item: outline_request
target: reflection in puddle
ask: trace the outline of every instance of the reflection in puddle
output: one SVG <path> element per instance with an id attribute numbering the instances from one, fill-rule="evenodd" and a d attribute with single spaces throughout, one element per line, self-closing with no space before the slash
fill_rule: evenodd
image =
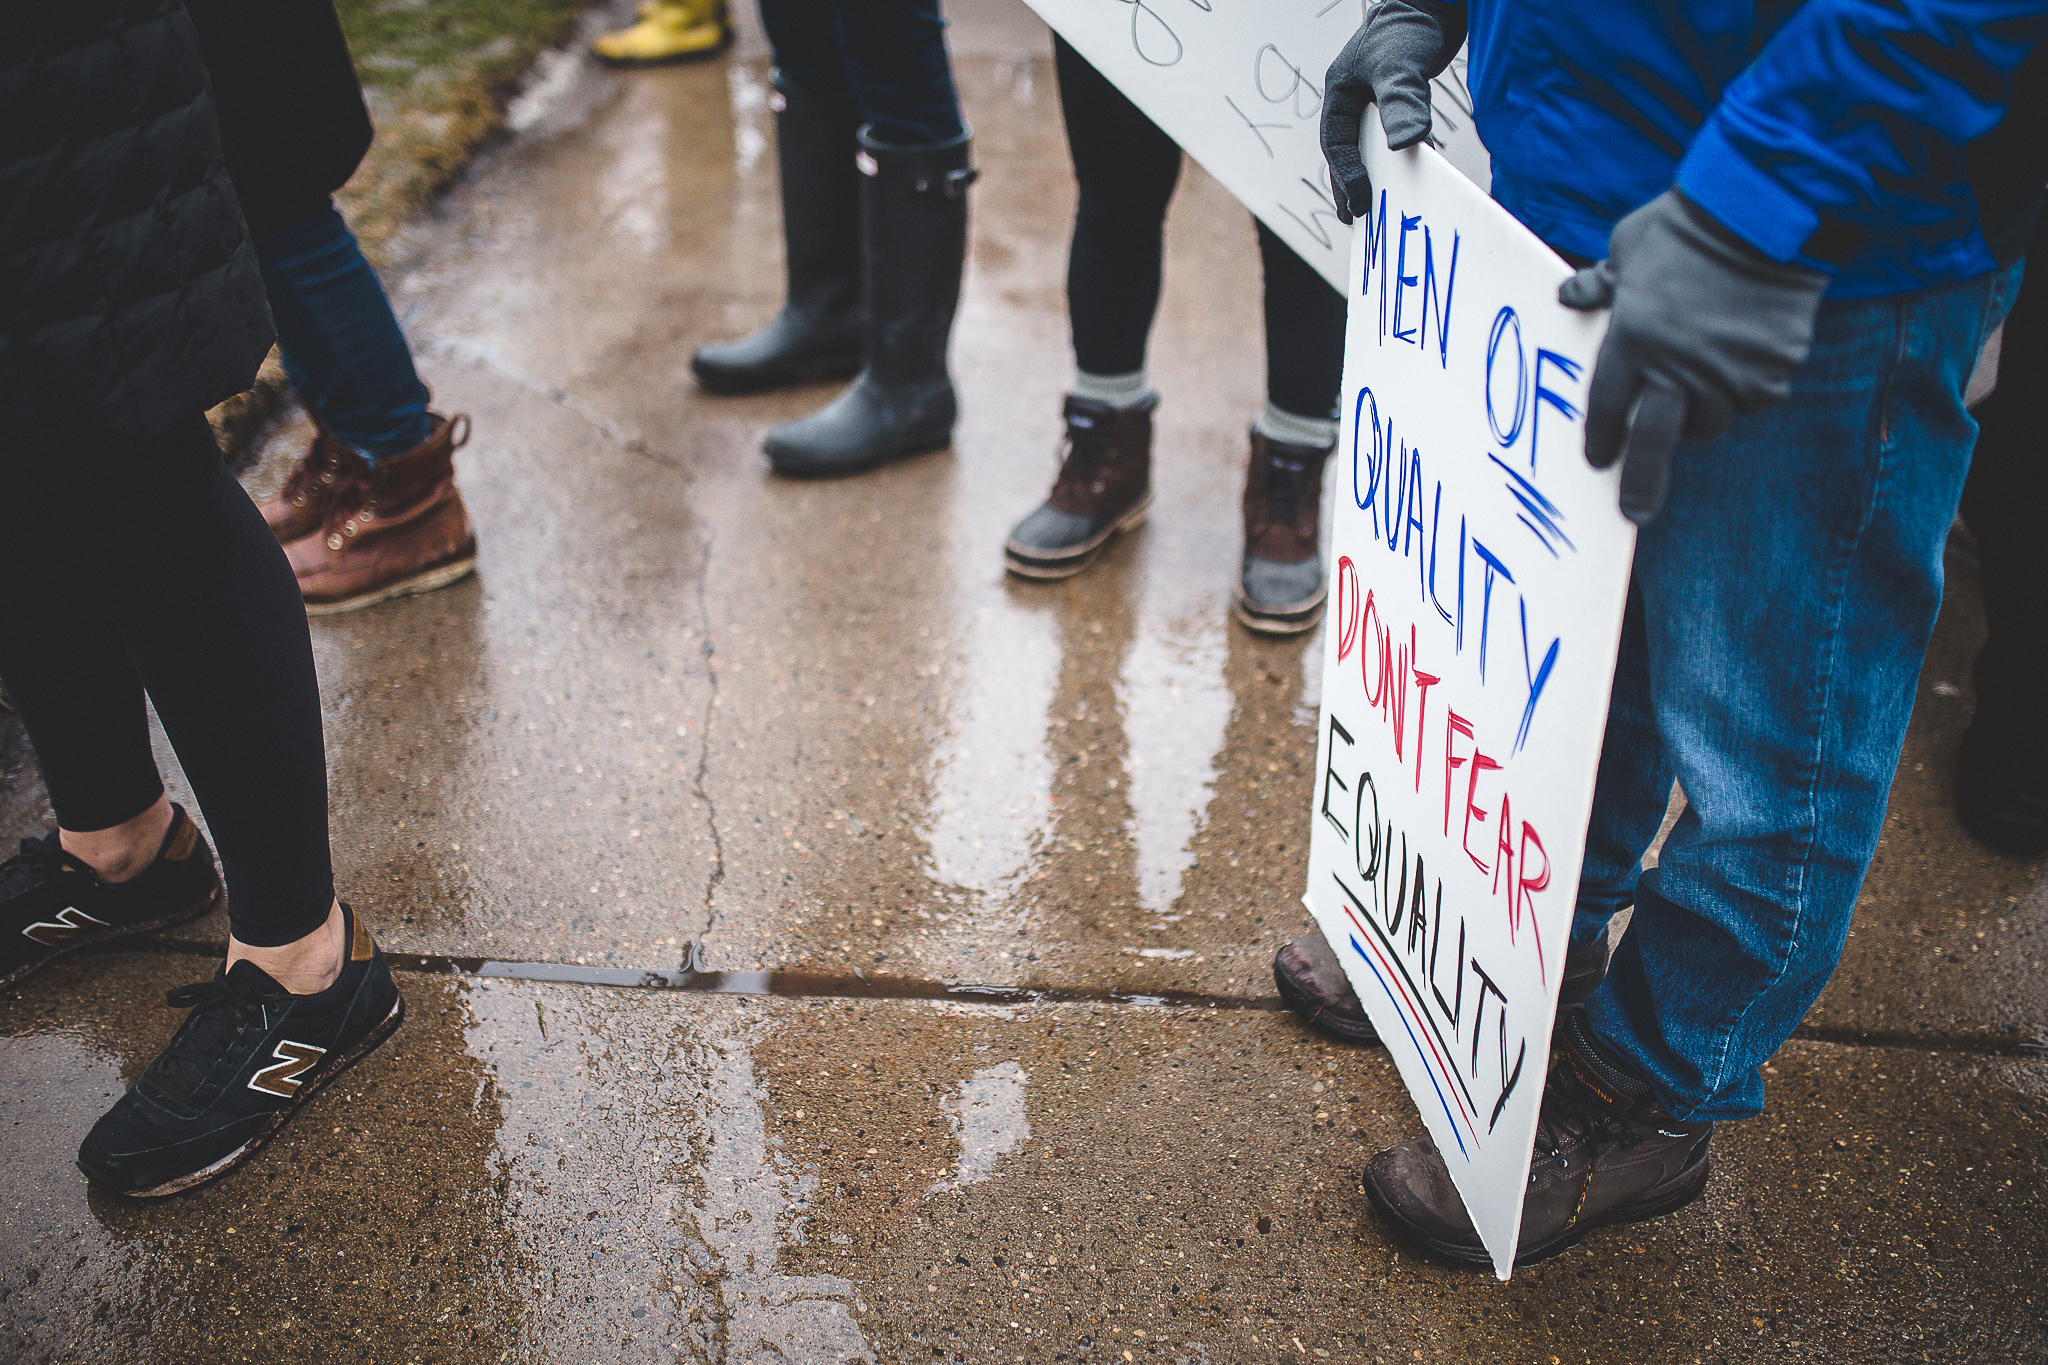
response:
<path id="1" fill-rule="evenodd" d="M 966 624 L 961 677 L 935 766 L 930 834 L 931 874 L 937 881 L 989 895 L 1003 892 L 1026 871 L 1050 819 L 1053 766 L 1046 745 L 1049 708 L 1056 688 L 1060 651 L 1051 613 L 982 605 Z"/>
<path id="2" fill-rule="evenodd" d="M 1148 592 L 1118 683 L 1128 749 L 1129 799 L 1134 818 L 1139 902 L 1148 913 L 1166 914 L 1180 896 L 1183 877 L 1195 860 L 1189 846 L 1202 827 L 1217 774 L 1216 757 L 1223 744 L 1234 700 L 1224 677 L 1226 620 L 1207 596 L 1192 603 L 1175 602 L 1171 615 L 1150 611 L 1155 593 Z"/>
<path id="3" fill-rule="evenodd" d="M 726 67 L 734 127 L 735 172 L 743 177 L 755 167 L 767 150 L 768 86 L 761 73 L 751 65 L 733 62 Z"/>
<path id="4" fill-rule="evenodd" d="M 641 117 L 624 116 L 603 121 L 596 135 L 602 146 L 595 188 L 602 217 L 614 227 L 616 234 L 643 254 L 654 254 L 666 246 L 671 218 L 668 137 L 671 122 L 654 96 L 637 90 L 631 97 L 639 107 L 632 110 Z"/>
<path id="5" fill-rule="evenodd" d="M 495 1069 L 505 1117 L 497 1154 L 524 1266 L 511 1272 L 529 1303 L 520 1354 L 529 1359 L 665 1359 L 726 1362 L 874 1360 L 851 1311 L 859 1305 L 852 1284 L 838 1276 L 785 1274 L 780 1268 L 783 1247 L 804 1241 L 807 1201 L 816 1184 L 768 1133 L 767 1101 L 752 1055 L 769 1028 L 743 1007 L 691 1015 L 680 1030 L 674 1013 L 622 1015 L 597 997 L 539 987 L 495 986 L 473 988 L 469 1049 Z"/>
<path id="6" fill-rule="evenodd" d="M 1031 1136 L 1025 1105 L 1025 1087 L 1029 1076 L 1013 1059 L 975 1072 L 972 1078 L 962 1082 L 958 1093 L 939 1102 L 952 1128 L 960 1148 L 953 1185 L 973 1184 L 989 1178 L 998 1159 L 1017 1150 Z M 933 1194 L 947 1188 L 948 1182 L 941 1180 L 932 1187 Z"/>

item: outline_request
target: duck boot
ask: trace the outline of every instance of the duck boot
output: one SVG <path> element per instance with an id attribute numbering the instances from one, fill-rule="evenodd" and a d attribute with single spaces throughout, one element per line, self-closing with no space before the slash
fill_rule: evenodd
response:
<path id="1" fill-rule="evenodd" d="M 1017 524 L 1004 547 L 1007 568 L 1025 577 L 1057 580 L 1078 573 L 1096 558 L 1113 535 L 1136 528 L 1144 520 L 1151 496 L 1149 476 L 1156 393 L 1136 405 L 1121 408 L 1069 395 L 1064 410 L 1066 427 L 1060 470 L 1048 500 Z"/>
<path id="2" fill-rule="evenodd" d="M 1319 530 L 1323 469 L 1335 446 L 1311 447 L 1271 439 L 1252 429 L 1251 452 L 1243 498 L 1244 546 L 1239 583 L 1234 596 L 1234 613 L 1250 629 L 1263 634 L 1290 635 L 1313 629 L 1323 613 L 1326 589 L 1320 553 Z"/>
<path id="3" fill-rule="evenodd" d="M 342 490 L 368 469 L 363 457 L 351 447 L 330 435 L 315 417 L 315 434 L 306 452 L 293 467 L 278 494 L 258 507 L 278 541 L 286 544 L 311 534 L 324 525 Z"/>
<path id="4" fill-rule="evenodd" d="M 470 423 L 465 413 L 451 419 L 430 413 L 433 426 L 428 439 L 404 455 L 381 461 L 349 480 L 320 530 L 285 546 L 310 616 L 357 610 L 397 596 L 426 592 L 454 582 L 474 570 L 476 538 L 454 479 L 452 452 L 467 441 Z"/>
<path id="5" fill-rule="evenodd" d="M 637 10 L 637 21 L 627 28 L 599 35 L 590 46 L 597 60 L 612 66 L 650 66 L 712 58 L 726 48 L 734 37 L 725 0 L 644 0 Z"/>
<path id="6" fill-rule="evenodd" d="M 858 108 L 848 96 L 810 94 L 787 84 L 778 71 L 772 78 L 771 104 L 775 108 L 787 281 L 786 299 L 780 311 L 763 329 L 742 340 L 698 346 L 690 366 L 702 388 L 721 394 L 753 393 L 815 381 L 848 378 L 860 372 L 864 355 L 860 255 L 860 173 L 856 164 Z"/>
<path id="7" fill-rule="evenodd" d="M 905 455 L 948 444 L 958 409 L 947 366 L 947 348 L 960 294 L 966 239 L 966 192 L 977 173 L 968 165 L 971 133 L 932 147 L 895 147 L 875 141 L 864 128 L 860 134 L 862 283 L 865 302 L 865 365 L 852 385 L 824 409 L 770 431 L 763 448 L 774 467 L 789 475 L 819 477 L 853 474 Z"/>

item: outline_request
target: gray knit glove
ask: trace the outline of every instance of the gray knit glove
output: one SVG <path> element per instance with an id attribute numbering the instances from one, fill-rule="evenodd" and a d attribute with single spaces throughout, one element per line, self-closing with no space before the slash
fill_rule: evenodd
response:
<path id="1" fill-rule="evenodd" d="M 1377 102 L 1389 150 L 1400 150 L 1428 138 L 1433 125 L 1429 82 L 1443 71 L 1465 40 L 1465 8 L 1433 0 L 1381 0 L 1327 71 L 1320 137 L 1331 175 L 1334 202 L 1340 220 L 1347 225 L 1370 210 L 1373 191 L 1359 150 L 1362 118 L 1366 105 Z"/>
<path id="2" fill-rule="evenodd" d="M 1648 525 L 1665 506 L 1673 448 L 1721 436 L 1735 417 L 1759 412 L 1785 400 L 1812 344 L 1816 315 L 1831 278 L 1825 273 L 1772 261 L 1727 230 L 1674 187 L 1621 219 L 1611 233 L 1608 258 L 1579 271 L 1559 288 L 1559 302 L 1578 310 L 1613 309 L 1589 386 L 1585 446 L 1587 461 L 1598 470 L 1623 460 L 1620 509 L 1635 524 Z"/>

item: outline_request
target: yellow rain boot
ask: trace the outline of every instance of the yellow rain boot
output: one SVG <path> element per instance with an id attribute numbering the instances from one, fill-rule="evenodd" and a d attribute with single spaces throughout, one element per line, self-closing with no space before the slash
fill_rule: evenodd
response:
<path id="1" fill-rule="evenodd" d="M 703 59 L 717 55 L 732 41 L 733 33 L 725 0 L 645 0 L 638 8 L 638 21 L 630 27 L 599 36 L 592 43 L 592 52 L 601 62 L 617 66 L 645 66 Z"/>

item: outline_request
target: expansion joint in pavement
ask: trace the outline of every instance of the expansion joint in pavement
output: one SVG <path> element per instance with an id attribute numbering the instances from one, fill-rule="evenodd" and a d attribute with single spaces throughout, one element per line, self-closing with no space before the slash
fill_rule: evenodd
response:
<path id="1" fill-rule="evenodd" d="M 802 969 L 722 970 L 703 968 L 698 944 L 688 947 L 683 965 L 673 969 L 598 966 L 550 961 L 502 960 L 471 956 L 386 952 L 393 971 L 484 979 L 542 982 L 604 988 L 725 995 L 952 1002 L 1005 1005 L 1076 1004 L 1147 1008 L 1173 1007 L 1280 1012 L 1287 1008 L 1277 996 L 1240 996 L 1169 990 L 1146 992 L 1095 986 L 990 985 L 868 974 L 857 968 L 847 974 Z M 1918 1051 L 1939 1054 L 2048 1059 L 2048 1039 L 1981 1032 L 1921 1033 L 1804 1025 L 1793 1032 L 1793 1040 L 1850 1047 Z M 225 944 L 166 940 L 164 946 L 201 955 L 220 955 Z"/>

